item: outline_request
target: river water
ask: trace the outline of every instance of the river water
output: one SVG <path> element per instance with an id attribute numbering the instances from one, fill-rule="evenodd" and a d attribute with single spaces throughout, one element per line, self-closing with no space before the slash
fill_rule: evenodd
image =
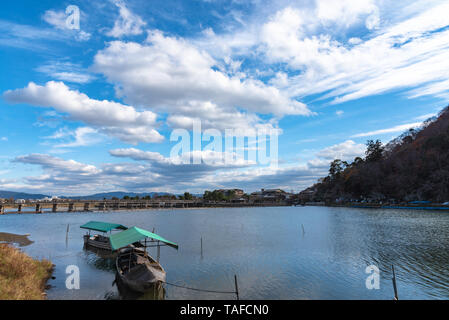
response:
<path id="1" fill-rule="evenodd" d="M 50 259 L 56 266 L 53 279 L 49 282 L 52 287 L 48 292 L 48 299 L 116 299 L 129 297 L 120 295 L 114 282 L 115 270 L 113 259 L 102 258 L 93 252 L 84 250 L 82 235 L 86 232 L 78 227 L 91 220 L 113 222 L 152 230 L 166 238 L 179 244 L 179 251 L 169 247 L 161 248 L 161 262 L 167 273 L 167 282 L 190 287 L 222 291 L 234 291 L 234 275 L 238 275 L 238 282 L 241 299 L 393 299 L 391 264 L 395 266 L 399 299 L 449 299 L 449 212 L 317 207 L 267 207 L 260 208 L 177 209 L 171 210 L 123 211 L 100 213 L 58 213 L 11 215 L 0 216 L 0 232 L 19 235 L 30 234 L 29 241 L 20 248 L 33 257 Z M 199 292 L 165 285 L 164 299 L 234 299 L 235 295 Z M 66 289 L 66 267 L 76 265 L 80 271 L 80 290 Z M 379 289 L 366 289 L 366 268 L 371 265 L 378 266 L 380 278 Z M 150 249 L 151 256 L 156 257 L 155 249 Z M 201 237 L 204 241 L 201 255 Z"/>

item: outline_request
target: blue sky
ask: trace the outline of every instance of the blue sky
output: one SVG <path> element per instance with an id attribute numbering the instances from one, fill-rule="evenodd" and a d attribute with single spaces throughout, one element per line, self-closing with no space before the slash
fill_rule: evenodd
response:
<path id="1" fill-rule="evenodd" d="M 18 1 L 2 3 L 0 14 L 0 64 L 3 75 L 0 79 L 0 189 L 63 195 L 78 195 L 111 191 L 135 191 L 202 192 L 207 189 L 240 187 L 249 192 L 262 188 L 278 187 L 299 192 L 327 173 L 329 162 L 336 157 L 350 160 L 364 153 L 366 139 L 378 139 L 387 142 L 409 128 L 417 126 L 446 106 L 449 95 L 449 4 L 445 1 L 338 1 L 321 0 L 299 1 L 223 1 L 217 0 L 171 1 L 117 0 L 103 1 Z M 255 163 L 221 163 L 179 164 L 169 157 L 175 143 L 169 140 L 173 130 L 181 128 L 191 131 L 195 120 L 200 121 L 203 129 L 215 129 L 222 133 L 226 129 L 244 130 L 250 136 L 255 129 L 273 129 L 279 131 L 277 167 Z M 70 5 L 80 9 L 79 29 L 70 27 L 66 22 L 72 11 L 65 12 Z M 204 158 L 214 158 L 223 154 L 191 149 Z"/>

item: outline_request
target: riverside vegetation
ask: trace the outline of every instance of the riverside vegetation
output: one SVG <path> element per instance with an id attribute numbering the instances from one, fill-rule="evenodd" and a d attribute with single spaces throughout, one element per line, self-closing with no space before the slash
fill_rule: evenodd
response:
<path id="1" fill-rule="evenodd" d="M 44 292 L 46 288 L 46 284 L 53 271 L 53 266 L 51 262 L 47 260 L 36 260 L 32 258 L 18 249 L 6 244 L 0 244 L 0 300 L 43 300 L 46 296 Z"/>
<path id="2" fill-rule="evenodd" d="M 449 106 L 441 111 L 438 116 L 426 120 L 421 127 L 409 130 L 387 144 L 382 146 L 381 141 L 368 140 L 365 158 L 356 157 L 351 163 L 337 159 L 331 163 L 328 176 L 322 179 L 316 184 L 300 193 L 307 201 L 324 201 L 328 202 L 349 201 L 364 199 L 378 201 L 429 201 L 437 203 L 449 201 Z"/>

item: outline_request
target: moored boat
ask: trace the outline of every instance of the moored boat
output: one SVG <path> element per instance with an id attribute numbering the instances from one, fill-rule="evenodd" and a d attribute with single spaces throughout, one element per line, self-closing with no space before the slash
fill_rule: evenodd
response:
<path id="1" fill-rule="evenodd" d="M 178 249 L 178 245 L 172 242 L 167 240 L 156 234 L 136 227 L 133 227 L 125 231 L 115 234 L 110 237 L 111 246 L 112 250 L 119 250 L 116 262 L 117 273 L 116 274 L 117 281 L 119 281 L 128 288 L 136 292 L 144 293 L 154 289 L 154 287 L 162 285 L 165 281 L 167 274 L 159 262 L 159 251 L 161 246 L 169 246 Z M 158 260 L 151 257 L 147 251 L 148 247 L 158 247 Z M 141 248 L 136 247 L 134 243 L 145 240 Z M 149 237 L 150 241 L 146 241 Z"/>
<path id="2" fill-rule="evenodd" d="M 85 246 L 103 250 L 108 251 L 112 251 L 111 245 L 109 239 L 107 235 L 108 231 L 111 235 L 113 230 L 127 230 L 128 228 L 120 224 L 96 221 L 91 221 L 79 227 L 88 230 L 88 233 L 83 236 Z M 91 231 L 98 231 L 104 234 L 97 234 L 91 235 Z"/>

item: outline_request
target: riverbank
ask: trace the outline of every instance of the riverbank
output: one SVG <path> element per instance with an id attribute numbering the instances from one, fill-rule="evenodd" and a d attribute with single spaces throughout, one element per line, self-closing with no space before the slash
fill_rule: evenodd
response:
<path id="1" fill-rule="evenodd" d="M 18 249 L 6 244 L 0 244 L 0 300 L 44 300 L 46 297 L 45 291 L 48 279 L 50 278 L 53 271 L 53 266 L 50 261 L 44 260 L 39 261 L 32 258 Z"/>
<path id="2" fill-rule="evenodd" d="M 367 209 L 365 208 L 372 209 L 394 209 L 415 210 L 438 210 L 449 211 L 449 206 L 445 205 L 432 204 L 427 206 L 417 205 L 398 205 L 384 204 L 386 205 L 378 204 L 354 204 L 348 203 L 350 204 L 325 204 L 321 206 L 334 207 L 339 207 L 356 208 Z"/>
<path id="3" fill-rule="evenodd" d="M 73 212 L 105 212 L 120 211 L 162 209 L 188 209 L 211 208 L 269 207 L 291 206 L 294 203 L 284 201 L 276 202 L 246 203 L 237 202 L 237 203 L 224 201 L 220 202 L 196 200 L 184 200 L 152 201 L 94 201 L 86 202 L 82 201 L 72 202 L 64 202 L 60 203 L 54 202 L 31 204 L 0 204 L 0 215 L 13 214 L 37 214 L 46 213 Z"/>

